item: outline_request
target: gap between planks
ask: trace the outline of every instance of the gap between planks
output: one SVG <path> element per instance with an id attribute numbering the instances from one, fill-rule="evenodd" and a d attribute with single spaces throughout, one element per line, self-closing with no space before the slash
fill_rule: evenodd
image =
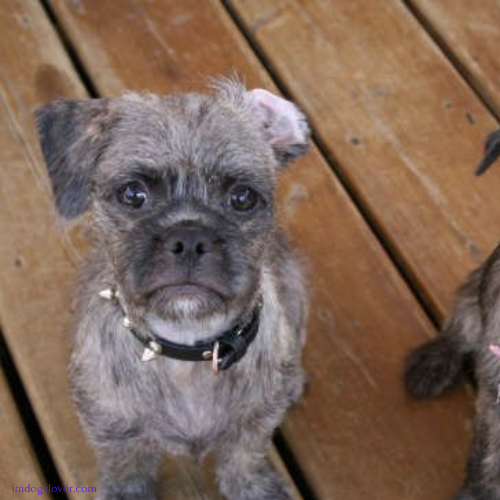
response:
<path id="1" fill-rule="evenodd" d="M 372 213 L 370 206 L 364 201 L 353 185 L 347 178 L 339 167 L 339 163 L 313 126 L 311 124 L 311 139 L 321 154 L 325 159 L 350 199 L 361 215 L 364 221 L 387 254 L 409 288 L 435 328 L 439 329 L 441 325 L 439 315 L 424 290 L 419 285 L 415 277 L 405 264 L 398 251 L 387 237 L 385 232 Z M 293 100 L 293 94 L 284 80 L 279 74 L 272 62 L 260 45 L 254 38 L 236 9 L 229 0 L 221 0 L 221 3 L 249 45 L 254 51 L 260 62 L 269 74 L 275 85 L 286 98 Z"/>
<path id="2" fill-rule="evenodd" d="M 464 80 L 475 93 L 478 98 L 497 120 L 500 122 L 500 106 L 482 83 L 468 68 L 450 44 L 444 38 L 429 17 L 417 6 L 413 0 L 401 0 L 402 2 L 420 24 L 423 30 L 427 32 L 428 36 L 437 47 L 445 56 L 456 71 Z"/>

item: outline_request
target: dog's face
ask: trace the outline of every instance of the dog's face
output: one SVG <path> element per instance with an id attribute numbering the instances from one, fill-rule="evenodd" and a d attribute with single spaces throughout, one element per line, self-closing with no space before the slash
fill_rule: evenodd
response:
<path id="1" fill-rule="evenodd" d="M 215 95 L 179 94 L 164 96 L 131 94 L 116 99 L 77 101 L 57 101 L 38 111 L 37 122 L 43 151 L 50 175 L 58 209 L 63 216 L 71 219 L 90 207 L 97 233 L 112 267 L 117 284 L 127 304 L 142 316 L 174 322 L 206 320 L 215 316 L 234 317 L 255 301 L 258 294 L 262 263 L 274 236 L 274 195 L 277 172 L 288 160 L 306 152 L 308 130 L 304 117 L 293 104 L 262 90 L 247 91 L 239 84 L 231 82 L 220 85 Z"/>

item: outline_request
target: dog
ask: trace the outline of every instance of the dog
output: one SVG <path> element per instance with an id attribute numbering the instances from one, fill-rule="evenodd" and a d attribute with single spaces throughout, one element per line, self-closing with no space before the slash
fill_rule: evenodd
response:
<path id="1" fill-rule="evenodd" d="M 35 121 L 58 213 L 67 220 L 86 214 L 93 247 L 83 266 L 76 290 L 74 331 L 69 369 L 72 393 L 81 422 L 96 453 L 100 479 L 98 500 L 155 500 L 158 464 L 164 455 L 187 455 L 200 460 L 210 451 L 216 458 L 216 475 L 221 493 L 230 500 L 276 500 L 292 498 L 286 482 L 275 470 L 267 456 L 273 433 L 290 405 L 299 399 L 305 379 L 301 363 L 308 305 L 302 260 L 276 221 L 275 190 L 281 170 L 308 150 L 309 128 L 304 114 L 291 102 L 262 89 L 248 90 L 235 79 L 219 79 L 210 94 L 176 93 L 165 96 L 131 93 L 113 99 L 57 100 L 36 111 Z"/>
<path id="2" fill-rule="evenodd" d="M 405 370 L 405 385 L 410 394 L 421 399 L 438 396 L 459 381 L 464 369 L 473 362 L 477 388 L 476 411 L 472 446 L 470 451 L 465 482 L 454 500 L 500 500 L 500 348 L 499 344 L 500 314 L 500 244 L 485 263 L 473 272 L 458 292 L 453 312 L 438 336 L 412 352 L 408 358 Z M 500 130 L 491 134 L 486 142 L 485 154 L 476 171 L 479 176 L 486 171 L 500 155 Z"/>

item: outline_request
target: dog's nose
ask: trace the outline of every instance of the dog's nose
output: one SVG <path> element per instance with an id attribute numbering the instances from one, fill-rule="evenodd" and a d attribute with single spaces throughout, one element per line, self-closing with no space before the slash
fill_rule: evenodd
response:
<path id="1" fill-rule="evenodd" d="M 209 231 L 203 228 L 189 227 L 175 229 L 167 238 L 165 242 L 167 250 L 179 258 L 190 258 L 198 259 L 204 255 L 212 251 L 215 243 L 215 241 Z"/>

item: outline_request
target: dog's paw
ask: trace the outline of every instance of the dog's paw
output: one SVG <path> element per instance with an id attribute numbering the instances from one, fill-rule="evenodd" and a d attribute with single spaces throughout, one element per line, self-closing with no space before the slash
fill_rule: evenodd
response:
<path id="1" fill-rule="evenodd" d="M 121 493 L 116 493 L 118 492 L 110 493 L 105 491 L 103 492 L 99 492 L 95 499 L 96 500 L 155 500 L 159 500 L 155 495 L 144 496 L 135 494 Z"/>
<path id="2" fill-rule="evenodd" d="M 472 494 L 471 494 L 469 490 L 465 488 L 463 488 L 454 496 L 452 500 L 479 500 L 479 498 Z"/>
<path id="3" fill-rule="evenodd" d="M 270 467 L 265 467 L 258 472 L 250 475 L 231 474 L 225 474 L 223 479 L 219 481 L 219 487 L 225 498 L 229 500 L 293 500 L 293 498 L 289 485 L 280 474 Z"/>
<path id="4" fill-rule="evenodd" d="M 463 362 L 463 358 L 449 339 L 445 337 L 439 337 L 414 350 L 410 355 L 407 360 L 404 377 L 405 385 L 408 392 L 413 396 L 419 399 L 424 399 L 437 396 L 441 394 L 458 380 L 461 372 Z"/>
<path id="5" fill-rule="evenodd" d="M 121 485 L 115 485 L 109 486 L 103 485 L 98 489 L 98 493 L 95 499 L 96 500 L 159 500 L 153 490 L 152 486 L 137 482 L 138 483 L 129 483 Z"/>
<path id="6" fill-rule="evenodd" d="M 159 500 L 155 495 L 151 495 L 145 496 L 130 493 L 122 493 L 114 492 L 112 493 L 104 491 L 98 493 L 94 500 L 153 500 Z"/>

